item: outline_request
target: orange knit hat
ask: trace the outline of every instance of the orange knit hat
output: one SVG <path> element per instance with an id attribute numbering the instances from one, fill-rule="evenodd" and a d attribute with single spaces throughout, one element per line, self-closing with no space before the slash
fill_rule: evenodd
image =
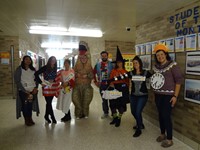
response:
<path id="1" fill-rule="evenodd" d="M 158 50 L 162 50 L 166 52 L 168 52 L 167 46 L 163 44 L 157 44 L 154 48 L 154 50 L 155 54 Z"/>

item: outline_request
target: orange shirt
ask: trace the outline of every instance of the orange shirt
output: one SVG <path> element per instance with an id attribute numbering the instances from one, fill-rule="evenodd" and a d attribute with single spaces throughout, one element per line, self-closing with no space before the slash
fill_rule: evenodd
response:
<path id="1" fill-rule="evenodd" d="M 111 71 L 110 78 L 110 79 L 114 79 L 112 78 L 120 76 L 120 73 L 122 76 L 125 72 L 126 73 L 128 72 L 124 69 L 114 69 Z M 126 83 L 129 87 L 129 80 L 130 79 L 126 78 L 122 80 L 117 80 L 110 83 L 114 84 L 121 83 Z"/>

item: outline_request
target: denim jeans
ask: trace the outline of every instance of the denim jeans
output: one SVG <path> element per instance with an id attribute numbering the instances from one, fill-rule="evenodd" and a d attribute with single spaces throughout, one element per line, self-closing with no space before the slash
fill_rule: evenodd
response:
<path id="1" fill-rule="evenodd" d="M 25 92 L 21 91 L 19 91 L 19 96 L 21 100 L 22 108 L 23 116 L 26 117 L 31 117 L 32 115 L 32 102 L 27 101 L 27 94 Z"/>
<path id="2" fill-rule="evenodd" d="M 155 94 L 155 100 L 158 112 L 159 118 L 159 122 L 160 126 L 161 134 L 165 134 L 166 131 L 167 135 L 167 139 L 170 140 L 172 139 L 172 121 L 171 117 L 172 107 L 170 101 L 172 97 L 171 95 L 167 95 Z"/>
<path id="3" fill-rule="evenodd" d="M 102 98 L 102 107 L 104 114 L 108 114 L 109 112 L 109 103 L 108 105 L 109 101 L 108 103 L 109 100 Z M 107 89 L 108 87 L 108 85 L 107 84 L 103 85 L 105 84 L 101 84 L 99 89 L 101 97 L 102 97 L 102 92 L 101 94 L 102 91 Z"/>
<path id="4" fill-rule="evenodd" d="M 145 105 L 148 99 L 148 96 L 147 95 L 141 96 L 136 96 L 132 95 L 130 96 L 130 100 L 131 112 L 132 114 L 136 120 L 137 125 L 138 129 L 141 129 L 143 123 L 142 112 Z"/>

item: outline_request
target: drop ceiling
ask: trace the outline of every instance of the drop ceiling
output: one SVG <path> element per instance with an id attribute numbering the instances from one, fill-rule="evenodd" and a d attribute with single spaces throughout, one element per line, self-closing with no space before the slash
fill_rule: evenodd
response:
<path id="1" fill-rule="evenodd" d="M 28 32 L 29 26 L 33 25 L 48 26 L 67 27 L 65 28 L 74 27 L 92 29 L 101 29 L 104 34 L 102 38 L 106 40 L 134 41 L 135 36 L 135 32 L 134 28 L 138 25 L 143 23 L 147 21 L 152 18 L 160 16 L 172 10 L 178 9 L 190 3 L 197 1 L 198 0 L 0 0 L 0 35 L 12 35 L 19 36 L 23 38 L 33 37 L 38 39 L 40 43 L 44 41 L 59 40 L 63 41 L 66 40 L 75 42 L 79 41 L 80 37 L 67 36 L 37 35 L 30 35 Z M 130 27 L 130 31 L 126 31 L 126 27 Z"/>

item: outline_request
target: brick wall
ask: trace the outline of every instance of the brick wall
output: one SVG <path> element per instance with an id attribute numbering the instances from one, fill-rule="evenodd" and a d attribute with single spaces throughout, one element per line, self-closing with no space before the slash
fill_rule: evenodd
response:
<path id="1" fill-rule="evenodd" d="M 188 101 L 184 100 L 184 83 L 183 83 L 178 100 L 178 102 L 176 106 L 173 110 L 173 114 L 174 130 L 179 134 L 191 140 L 200 144 L 200 104 L 193 103 Z M 190 8 L 192 9 L 196 6 L 200 6 L 199 1 L 197 2 L 192 4 L 178 10 L 176 10 L 167 14 L 162 14 L 162 17 L 159 17 L 152 20 L 142 25 L 137 26 L 136 31 L 136 44 L 140 44 L 149 42 L 168 38 L 172 37 L 176 37 L 176 32 L 174 26 L 174 24 L 170 24 L 169 21 L 169 16 L 174 15 Z M 149 91 L 149 93 L 150 93 L 148 102 L 144 110 L 145 114 L 146 115 L 150 118 L 156 121 L 158 117 L 155 104 L 154 102 L 154 98 L 153 91 Z M 176 53 L 176 60 L 178 64 L 181 68 L 183 74 L 185 78 L 199 79 L 200 81 L 200 76 L 188 75 L 185 74 L 185 64 L 186 52 L 182 52 L 180 53 Z M 194 22 L 192 18 L 188 18 L 187 21 L 186 27 L 195 26 Z M 197 145 L 192 148 L 198 149 Z M 200 25 L 200 18 L 197 24 Z M 197 32 L 197 29 L 195 29 L 195 32 Z"/>

